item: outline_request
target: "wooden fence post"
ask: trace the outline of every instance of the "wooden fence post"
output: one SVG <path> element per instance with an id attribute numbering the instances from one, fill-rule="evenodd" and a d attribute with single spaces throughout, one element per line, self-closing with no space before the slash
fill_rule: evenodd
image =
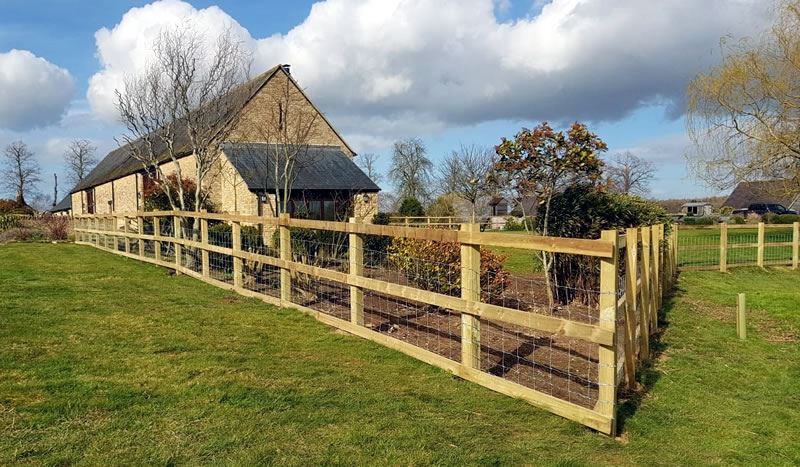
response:
<path id="1" fill-rule="evenodd" d="M 727 272 L 727 263 L 728 241 L 728 230 L 727 223 L 723 222 L 720 225 L 720 272 Z"/>
<path id="2" fill-rule="evenodd" d="M 280 253 L 281 260 L 288 262 L 292 260 L 291 255 L 291 239 L 289 225 L 289 215 L 285 213 L 280 215 L 279 223 Z M 291 274 L 289 268 L 281 268 L 281 302 L 284 307 L 292 302 L 291 289 Z"/>
<path id="3" fill-rule="evenodd" d="M 95 233 L 93 234 L 94 236 L 94 240 L 95 246 L 99 247 L 100 243 L 100 235 L 97 233 L 100 229 L 100 220 L 95 214 L 94 221 L 94 227 Z"/>
<path id="4" fill-rule="evenodd" d="M 348 253 L 349 261 L 349 273 L 352 277 L 359 276 L 363 276 L 364 268 L 364 248 L 363 239 L 359 234 L 349 233 L 349 249 Z M 350 286 L 350 300 L 351 320 L 355 325 L 364 326 L 364 292 L 360 287 L 354 286 Z M 357 221 L 355 217 L 350 217 L 349 222 L 354 225 Z"/>
<path id="5" fill-rule="evenodd" d="M 661 247 L 659 231 L 659 225 L 654 225 L 651 229 L 651 244 L 653 251 L 653 278 L 654 303 L 653 324 L 653 328 L 657 327 L 657 316 L 661 306 Z"/>
<path id="6" fill-rule="evenodd" d="M 797 270 L 800 265 L 800 222 L 793 222 L 793 230 L 792 253 L 792 269 Z"/>
<path id="7" fill-rule="evenodd" d="M 144 219 L 141 215 L 137 215 L 137 219 L 138 233 L 140 236 L 144 234 Z M 139 256 L 144 256 L 144 240 L 140 237 L 138 240 L 138 252 Z"/>
<path id="8" fill-rule="evenodd" d="M 201 242 L 202 246 L 201 255 L 202 273 L 203 277 L 209 277 L 210 273 L 209 256 L 209 251 L 203 247 L 208 246 L 209 240 L 208 223 L 208 219 L 204 218 L 200 218 L 201 236 Z M 207 212 L 204 209 L 203 212 Z"/>
<path id="9" fill-rule="evenodd" d="M 476 245 L 461 243 L 460 248 L 461 276 L 461 297 L 469 303 L 479 302 L 481 293 L 480 284 L 480 246 Z M 461 313 L 461 356 L 462 364 L 468 367 L 478 369 L 480 368 L 480 353 L 481 325 L 478 317 L 465 313 Z M 476 224 L 461 224 L 460 230 L 466 232 L 480 232 L 480 226 Z"/>
<path id="10" fill-rule="evenodd" d="M 153 222 L 154 236 L 159 237 L 161 236 L 161 229 L 160 218 L 156 216 L 153 218 Z M 161 241 L 157 239 L 154 243 L 154 255 L 157 262 L 161 262 Z"/>
<path id="11" fill-rule="evenodd" d="M 232 221 L 232 249 L 234 254 L 241 252 L 241 225 L 239 221 Z M 232 259 L 233 263 L 233 283 L 235 288 L 240 288 L 242 285 L 242 259 L 239 257 L 234 255 Z"/>
<path id="12" fill-rule="evenodd" d="M 637 303 L 636 297 L 637 293 L 637 275 L 638 263 L 637 259 L 638 241 L 638 228 L 628 228 L 626 231 L 626 255 L 625 318 L 626 322 L 625 335 L 625 370 L 627 386 L 630 390 L 635 388 L 636 346 L 636 335 L 637 325 L 636 321 L 637 313 L 636 311 Z M 647 337 L 643 333 L 642 338 Z"/>
<path id="13" fill-rule="evenodd" d="M 128 233 L 130 233 L 129 219 L 127 216 L 123 216 L 124 224 L 124 231 L 125 235 L 124 239 L 125 251 L 126 253 L 130 253 L 131 240 L 129 236 L 128 237 Z"/>
<path id="14" fill-rule="evenodd" d="M 651 278 L 650 261 L 651 250 L 650 245 L 650 227 L 643 227 L 640 229 L 642 242 L 641 247 L 641 302 L 639 309 L 640 339 L 640 358 L 644 361 L 649 360 L 650 312 L 652 305 L 651 286 L 650 282 Z"/>
<path id="15" fill-rule="evenodd" d="M 759 222 L 758 227 L 757 253 L 757 266 L 762 267 L 764 266 L 764 260 L 765 230 L 765 226 L 763 222 Z"/>
<path id="16" fill-rule="evenodd" d="M 616 230 L 604 230 L 601 234 L 601 240 L 612 243 L 613 254 L 611 258 L 600 258 L 600 287 L 599 306 L 600 310 L 599 327 L 609 331 L 614 335 L 610 346 L 602 345 L 598 346 L 598 401 L 595 409 L 611 419 L 610 435 L 614 436 L 616 432 L 616 419 L 617 387 L 616 381 L 617 363 L 616 345 L 618 337 L 616 332 L 617 310 L 618 272 L 618 234 Z"/>
<path id="17" fill-rule="evenodd" d="M 747 335 L 746 326 L 746 297 L 744 293 L 738 293 L 738 303 L 736 320 L 737 334 L 741 340 L 745 340 Z"/>
<path id="18" fill-rule="evenodd" d="M 182 254 L 182 246 L 177 242 L 173 242 L 175 255 L 174 261 L 176 266 L 176 274 L 180 274 L 180 267 L 182 266 L 182 262 L 181 258 Z M 179 216 L 175 215 L 173 218 L 173 235 L 175 239 L 180 239 L 182 236 L 182 221 Z"/>

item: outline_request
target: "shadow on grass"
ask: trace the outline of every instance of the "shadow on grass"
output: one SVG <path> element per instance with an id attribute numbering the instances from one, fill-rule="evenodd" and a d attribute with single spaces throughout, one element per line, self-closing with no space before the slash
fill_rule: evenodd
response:
<path id="1" fill-rule="evenodd" d="M 659 313 L 658 320 L 658 331 L 650 337 L 649 346 L 650 360 L 637 369 L 637 389 L 633 391 L 621 389 L 619 396 L 621 400 L 617 413 L 617 435 L 624 433 L 626 421 L 635 415 L 645 397 L 660 378 L 662 374 L 657 365 L 667 346 L 662 340 L 663 334 L 669 325 L 669 315 L 679 299 L 685 292 L 676 282 L 676 287 L 664 296 L 662 309 Z"/>

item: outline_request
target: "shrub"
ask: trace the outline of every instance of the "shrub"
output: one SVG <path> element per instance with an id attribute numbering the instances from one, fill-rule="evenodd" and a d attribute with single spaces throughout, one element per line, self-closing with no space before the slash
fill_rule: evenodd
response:
<path id="1" fill-rule="evenodd" d="M 411 197 L 407 197 L 402 200 L 399 210 L 399 214 L 403 216 L 413 217 L 417 217 L 424 216 L 424 210 L 422 204 L 415 198 Z"/>
<path id="2" fill-rule="evenodd" d="M 417 240 L 402 238 L 393 238 L 388 251 L 388 260 L 419 288 L 449 295 L 459 296 L 461 288 L 460 251 L 460 244 L 453 242 L 438 242 Z M 480 278 L 482 299 L 487 300 L 491 297 L 500 295 L 509 286 L 510 274 L 501 267 L 506 256 L 496 254 L 487 249 L 482 249 Z"/>
<path id="3" fill-rule="evenodd" d="M 454 204 L 454 195 L 449 194 L 445 194 L 436 199 L 436 200 L 428 209 L 426 215 L 430 217 L 451 217 L 456 216 L 456 210 Z"/>
<path id="4" fill-rule="evenodd" d="M 263 251 L 264 244 L 263 237 L 259 228 L 255 226 L 244 225 L 240 227 L 241 237 L 241 248 L 245 251 Z M 220 222 L 209 226 L 208 230 L 209 234 L 209 241 L 213 243 L 215 237 L 218 238 L 221 236 L 227 239 L 232 239 L 232 228 L 230 224 L 224 222 Z"/>
<path id="5" fill-rule="evenodd" d="M 533 231 L 535 225 L 535 221 L 533 217 L 519 218 L 511 217 L 507 218 L 506 222 L 503 228 L 506 231 Z"/>
<path id="6" fill-rule="evenodd" d="M 160 211 L 173 209 L 166 194 L 159 184 L 153 183 L 143 190 L 144 208 L 147 211 Z M 184 195 L 183 197 L 186 210 L 191 211 L 195 211 L 194 193 L 196 189 L 196 184 L 193 179 L 183 178 L 181 182 Z M 172 187 L 172 192 L 177 197 L 177 176 L 174 174 L 169 174 L 165 183 Z M 213 206 L 206 195 L 206 200 L 201 209 L 206 209 L 213 212 Z"/>
<path id="7" fill-rule="evenodd" d="M 744 216 L 738 215 L 731 217 L 731 222 L 734 224 L 741 225 L 746 223 Z"/>
<path id="8" fill-rule="evenodd" d="M 800 216 L 795 214 L 766 214 L 763 218 L 763 222 L 773 224 L 790 224 L 800 221 Z"/>
<path id="9" fill-rule="evenodd" d="M 45 232 L 41 229 L 29 227 L 15 227 L 0 233 L 0 244 L 10 242 L 30 242 L 47 240 Z"/>
<path id="10" fill-rule="evenodd" d="M 24 204 L 19 204 L 16 200 L 8 199 L 0 199 L 0 214 L 16 214 L 33 215 L 34 211 L 31 207 Z"/>
<path id="11" fill-rule="evenodd" d="M 68 238 L 71 227 L 71 222 L 69 218 L 65 216 L 45 216 L 37 220 L 45 230 L 47 238 L 52 241 L 67 240 Z"/>
<path id="12" fill-rule="evenodd" d="M 364 249 L 365 251 L 364 260 L 367 265 L 374 266 L 381 264 L 385 261 L 388 248 L 391 242 L 391 237 L 376 235 L 366 235 L 364 238 Z M 387 213 L 378 213 L 373 217 L 372 222 L 375 225 L 390 225 L 390 215 Z"/>
<path id="13" fill-rule="evenodd" d="M 714 217 L 684 217 L 683 221 L 685 225 L 713 225 L 718 223 L 718 219 Z"/>
<path id="14" fill-rule="evenodd" d="M 603 230 L 620 229 L 656 224 L 668 224 L 672 221 L 664 209 L 656 203 L 635 196 L 619 193 L 609 193 L 588 185 L 575 185 L 552 197 L 550 212 L 551 218 L 548 235 L 562 237 L 585 238 L 598 238 Z M 552 267 L 550 271 L 553 295 L 559 302 L 566 304 L 577 298 L 588 304 L 597 298 L 593 291 L 599 290 L 599 263 L 595 259 L 583 256 L 564 254 L 554 254 Z M 545 207 L 541 207 L 537 219 L 537 227 L 541 227 Z M 624 268 L 624 262 L 620 262 L 620 268 Z"/>
<path id="15" fill-rule="evenodd" d="M 0 216 L 0 232 L 14 228 L 19 226 L 21 222 L 21 218 L 16 215 L 4 214 Z"/>

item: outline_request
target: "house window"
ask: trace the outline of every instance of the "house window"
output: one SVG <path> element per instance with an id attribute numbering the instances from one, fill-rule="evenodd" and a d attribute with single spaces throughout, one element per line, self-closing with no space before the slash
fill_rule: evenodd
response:
<path id="1" fill-rule="evenodd" d="M 95 214 L 96 210 L 95 201 L 95 192 L 93 188 L 92 189 L 86 190 L 87 208 L 87 213 L 90 214 Z"/>

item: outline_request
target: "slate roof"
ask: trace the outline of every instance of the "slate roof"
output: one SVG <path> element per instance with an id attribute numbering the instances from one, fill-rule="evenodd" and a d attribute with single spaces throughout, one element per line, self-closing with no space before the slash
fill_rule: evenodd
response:
<path id="1" fill-rule="evenodd" d="M 298 154 L 295 179 L 292 185 L 292 190 L 336 190 L 366 192 L 377 192 L 381 189 L 337 146 L 310 145 L 305 152 Z M 251 191 L 271 191 L 275 189 L 274 171 L 276 150 L 282 149 L 280 145 L 261 143 L 224 143 L 222 147 L 223 151 L 239 173 Z"/>
<path id="2" fill-rule="evenodd" d="M 72 208 L 71 201 L 71 194 L 67 194 L 63 199 L 48 211 L 52 213 L 70 210 Z"/>
<path id="3" fill-rule="evenodd" d="M 800 186 L 795 182 L 784 180 L 767 180 L 761 181 L 740 182 L 722 205 L 729 206 L 735 209 L 742 208 L 747 208 L 750 204 L 757 203 L 775 203 L 790 207 L 797 199 L 800 194 Z"/>
<path id="4" fill-rule="evenodd" d="M 73 188 L 72 193 L 106 183 L 143 170 L 142 163 L 131 156 L 128 145 L 125 145 L 110 152 L 77 186 Z M 255 95 L 278 71 L 283 70 L 283 65 L 277 65 L 236 88 L 226 95 L 241 102 L 242 109 Z M 175 144 L 179 157 L 190 155 L 188 148 L 189 144 L 188 135 L 178 132 L 175 136 Z M 322 112 L 319 112 L 324 122 L 328 124 L 335 133 L 344 141 Z M 166 146 L 161 148 L 162 156 L 162 162 L 169 160 L 169 156 L 166 152 Z M 296 87 L 318 112 L 319 111 L 305 94 L 299 86 Z M 178 130 L 186 130 L 186 125 L 176 125 Z M 286 72 L 288 77 L 293 81 L 292 77 Z M 349 145 L 347 149 L 353 152 Z"/>

